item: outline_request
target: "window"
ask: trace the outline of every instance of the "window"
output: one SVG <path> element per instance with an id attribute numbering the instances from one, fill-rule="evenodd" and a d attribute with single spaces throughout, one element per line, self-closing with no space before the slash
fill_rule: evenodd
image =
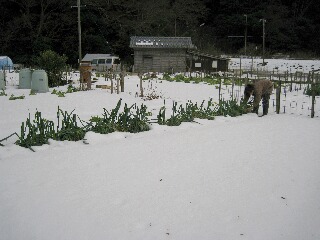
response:
<path id="1" fill-rule="evenodd" d="M 217 68 L 218 64 L 218 61 L 213 61 L 212 64 L 212 68 Z"/>
<path id="2" fill-rule="evenodd" d="M 98 62 L 98 64 L 105 64 L 105 59 L 99 59 Z"/>
<path id="3" fill-rule="evenodd" d="M 120 59 L 114 59 L 114 64 L 120 64 Z"/>
<path id="4" fill-rule="evenodd" d="M 97 64 L 98 59 L 93 59 L 92 62 L 92 64 Z"/>
<path id="5" fill-rule="evenodd" d="M 106 64 L 112 64 L 112 59 L 110 58 L 111 59 L 106 59 Z"/>

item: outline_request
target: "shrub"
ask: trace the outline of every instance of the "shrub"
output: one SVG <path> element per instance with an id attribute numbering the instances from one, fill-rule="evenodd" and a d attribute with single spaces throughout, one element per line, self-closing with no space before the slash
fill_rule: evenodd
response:
<path id="1" fill-rule="evenodd" d="M 312 94 L 312 86 L 311 88 L 309 84 L 305 89 L 304 92 L 305 95 L 312 96 L 313 92 Z M 320 96 L 320 84 L 315 84 L 317 85 L 314 85 L 315 96 Z"/>
<path id="2" fill-rule="evenodd" d="M 43 69 L 47 72 L 48 76 L 48 82 L 50 87 L 53 87 L 58 86 L 61 84 L 62 74 L 66 66 L 67 57 L 64 55 L 61 56 L 55 52 L 50 50 L 49 50 L 42 52 L 39 56 L 35 58 L 35 62 L 39 68 Z"/>

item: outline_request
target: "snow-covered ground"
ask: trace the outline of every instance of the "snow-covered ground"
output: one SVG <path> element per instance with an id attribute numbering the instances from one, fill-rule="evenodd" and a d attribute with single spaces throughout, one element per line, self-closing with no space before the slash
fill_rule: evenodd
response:
<path id="1" fill-rule="evenodd" d="M 241 62 L 239 58 L 231 58 L 229 62 L 229 69 L 240 69 L 246 70 L 251 69 L 255 70 L 272 72 L 277 73 L 286 73 L 284 72 L 292 73 L 299 72 L 308 73 L 312 71 L 320 70 L 319 60 L 298 60 L 290 59 L 286 60 L 276 59 L 265 59 L 265 65 L 263 65 L 263 59 L 259 58 L 241 58 Z"/>
<path id="2" fill-rule="evenodd" d="M 88 144 L 81 142 L 64 142 L 50 141 L 49 145 L 34 148 L 36 152 L 14 145 L 15 138 L 10 138 L 0 150 L 0 240 L 71 239 L 140 239 L 250 239 L 254 240 L 287 239 L 293 240 L 310 239 L 320 239 L 320 147 L 320 122 L 319 118 L 320 106 L 316 103 L 316 118 L 310 119 L 310 99 L 300 90 L 282 94 L 283 106 L 280 114 L 275 114 L 272 95 L 268 116 L 261 117 L 251 113 L 237 118 L 217 117 L 214 121 L 196 119 L 196 123 L 184 123 L 177 128 L 152 124 L 150 131 L 136 134 L 118 132 L 106 135 L 89 132 L 85 137 Z M 91 91 L 66 94 L 64 98 L 48 93 L 29 95 L 30 91 L 16 88 L 17 75 L 9 74 L 10 81 L 6 90 L 7 96 L 0 96 L 0 139 L 20 130 L 21 122 L 38 110 L 46 119 L 55 120 L 58 106 L 65 111 L 74 111 L 81 119 L 88 120 L 91 116 L 103 114 L 103 108 L 112 109 L 121 97 L 126 104 L 145 103 L 154 118 L 165 102 L 170 115 L 173 101 L 184 104 L 188 99 L 198 103 L 211 98 L 217 102 L 218 89 L 212 85 L 153 80 L 144 82 L 145 94 L 155 91 L 161 98 L 147 101 L 135 96 L 139 89 L 137 76 L 125 77 L 125 93 L 111 94 L 109 90 L 95 88 Z M 17 96 L 24 94 L 26 99 L 9 101 L 10 94 Z M 224 99 L 229 97 L 231 87 L 223 86 Z M 236 86 L 234 91 L 240 95 L 244 88 Z M 111 84 L 100 77 L 98 84 Z M 57 90 L 66 90 L 65 86 Z"/>

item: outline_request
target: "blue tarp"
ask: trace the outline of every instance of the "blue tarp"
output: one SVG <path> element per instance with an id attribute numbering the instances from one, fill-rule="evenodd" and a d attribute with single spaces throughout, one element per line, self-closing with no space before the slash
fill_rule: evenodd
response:
<path id="1" fill-rule="evenodd" d="M 0 70 L 3 70 L 4 65 L 5 66 L 7 70 L 13 69 L 13 63 L 11 59 L 7 56 L 0 56 Z"/>

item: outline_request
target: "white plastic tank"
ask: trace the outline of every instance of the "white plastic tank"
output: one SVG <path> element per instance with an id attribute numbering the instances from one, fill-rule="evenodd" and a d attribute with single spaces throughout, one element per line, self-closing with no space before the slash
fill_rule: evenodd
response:
<path id="1" fill-rule="evenodd" d="M 31 89 L 32 72 L 29 68 L 24 68 L 26 69 L 21 69 L 21 71 L 19 73 L 19 88 L 22 89 Z"/>
<path id="2" fill-rule="evenodd" d="M 4 74 L 1 70 L 0 72 L 0 90 L 5 90 L 5 87 Z"/>
<path id="3" fill-rule="evenodd" d="M 35 92 L 42 93 L 49 92 L 48 81 L 48 77 L 46 72 L 44 71 L 46 70 L 34 70 L 32 74 L 31 89 L 35 91 Z"/>

